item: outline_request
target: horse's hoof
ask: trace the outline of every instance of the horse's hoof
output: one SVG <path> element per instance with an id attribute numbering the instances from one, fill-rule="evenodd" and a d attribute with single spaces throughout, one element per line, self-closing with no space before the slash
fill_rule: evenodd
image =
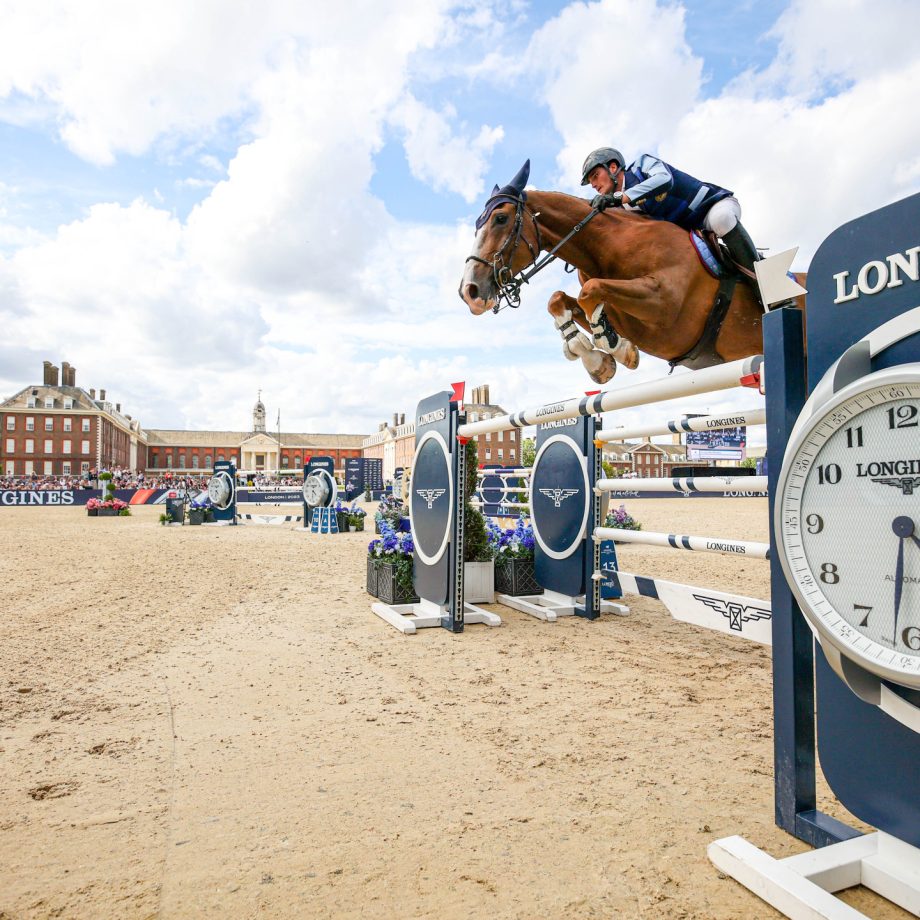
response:
<path id="1" fill-rule="evenodd" d="M 619 341 L 611 353 L 616 361 L 628 369 L 633 370 L 637 368 L 639 363 L 639 352 L 637 348 L 634 344 L 622 337 L 620 337 Z"/>
<path id="2" fill-rule="evenodd" d="M 616 372 L 616 363 L 610 355 L 604 352 L 597 350 L 593 350 L 590 354 L 583 356 L 583 363 L 591 378 L 595 383 L 602 384 L 609 382 L 614 376 Z"/>

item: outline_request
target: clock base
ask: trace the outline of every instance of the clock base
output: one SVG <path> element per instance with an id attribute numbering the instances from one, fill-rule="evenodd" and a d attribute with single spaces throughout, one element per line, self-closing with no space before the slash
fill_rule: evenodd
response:
<path id="1" fill-rule="evenodd" d="M 721 839 L 708 846 L 709 859 L 719 870 L 732 877 L 790 919 L 866 920 L 866 916 L 837 898 L 833 893 L 858 885 L 868 888 L 915 915 L 920 915 L 920 850 L 883 832 L 876 832 L 782 859 L 775 859 L 738 835 Z"/>

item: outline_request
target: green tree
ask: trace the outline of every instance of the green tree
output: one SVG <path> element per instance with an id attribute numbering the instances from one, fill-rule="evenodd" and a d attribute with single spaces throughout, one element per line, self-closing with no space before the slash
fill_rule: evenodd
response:
<path id="1" fill-rule="evenodd" d="M 521 463 L 523 468 L 530 468 L 533 466 L 536 452 L 534 439 L 530 438 L 524 438 L 521 447 Z"/>
<path id="2" fill-rule="evenodd" d="M 478 459 L 478 448 L 474 437 L 464 447 L 464 459 L 466 470 L 466 489 L 463 497 L 465 505 L 465 529 L 463 555 L 463 562 L 473 562 L 488 561 L 491 557 L 489 547 L 484 515 L 470 504 L 477 485 Z"/>
<path id="3" fill-rule="evenodd" d="M 749 457 L 739 462 L 739 467 L 744 468 L 756 468 L 756 458 Z"/>

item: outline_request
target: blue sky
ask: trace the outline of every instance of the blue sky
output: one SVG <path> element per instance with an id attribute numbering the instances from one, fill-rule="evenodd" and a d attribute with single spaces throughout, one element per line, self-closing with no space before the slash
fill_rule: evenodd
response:
<path id="1" fill-rule="evenodd" d="M 920 129 L 902 114 L 912 107 L 919 67 L 916 42 L 920 5 L 905 0 L 716 3 L 610 0 L 570 3 L 475 0 L 380 4 L 350 0 L 307 16 L 294 0 L 272 0 L 260 7 L 207 0 L 192 7 L 175 0 L 147 8 L 95 0 L 75 9 L 62 2 L 33 7 L 0 1 L 0 319 L 8 334 L 0 350 L 0 392 L 8 395 L 38 378 L 42 359 L 72 362 L 82 385 L 105 388 L 148 427 L 245 427 L 257 389 L 292 430 L 369 431 L 395 411 L 411 412 L 419 398 L 456 380 L 484 383 L 508 409 L 575 394 L 592 385 L 579 364 L 566 363 L 544 303 L 557 286 L 572 292 L 572 279 L 551 268 L 527 293 L 521 311 L 473 318 L 455 294 L 479 209 L 493 183 L 503 184 L 530 157 L 534 186 L 578 193 L 578 165 L 591 147 L 612 143 L 631 157 L 650 149 L 683 168 L 736 190 L 755 241 L 777 250 L 798 245 L 800 269 L 835 225 L 920 188 Z M 662 362 L 645 357 L 637 372 L 621 372 L 612 386 L 641 381 L 667 371 Z"/>

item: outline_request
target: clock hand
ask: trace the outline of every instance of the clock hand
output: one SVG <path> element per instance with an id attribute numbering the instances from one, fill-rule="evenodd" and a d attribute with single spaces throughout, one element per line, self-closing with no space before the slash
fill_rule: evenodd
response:
<path id="1" fill-rule="evenodd" d="M 895 644 L 897 640 L 897 625 L 903 589 L 904 552 L 904 541 L 909 538 L 913 538 L 914 542 L 918 542 L 914 532 L 914 522 L 908 516 L 898 516 L 892 523 L 892 530 L 899 539 L 898 551 L 895 576 L 894 619 L 894 628 Z"/>

